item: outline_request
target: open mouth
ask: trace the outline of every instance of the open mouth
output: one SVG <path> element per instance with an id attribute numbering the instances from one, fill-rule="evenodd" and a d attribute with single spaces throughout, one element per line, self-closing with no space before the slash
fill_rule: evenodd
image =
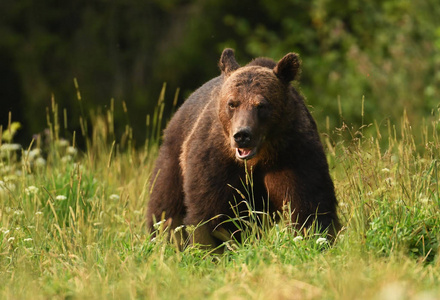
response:
<path id="1" fill-rule="evenodd" d="M 236 157 L 243 160 L 252 158 L 256 153 L 256 148 L 236 148 Z"/>

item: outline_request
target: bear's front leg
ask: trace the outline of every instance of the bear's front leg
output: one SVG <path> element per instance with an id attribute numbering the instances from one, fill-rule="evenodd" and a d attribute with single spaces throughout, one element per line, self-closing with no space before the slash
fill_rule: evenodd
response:
<path id="1" fill-rule="evenodd" d="M 315 220 L 321 231 L 328 229 L 329 234 L 334 237 L 339 227 L 339 223 L 336 213 L 336 200 L 332 183 L 329 176 L 321 172 L 310 172 L 310 168 L 305 168 L 304 172 L 295 172 L 291 169 L 285 169 L 269 172 L 264 176 L 264 181 L 271 203 L 280 211 L 284 209 L 286 205 L 290 205 L 291 216 L 290 217 L 292 224 L 296 224 L 297 229 L 303 226 L 309 227 Z"/>
<path id="2" fill-rule="evenodd" d="M 239 176 L 239 168 L 223 165 L 215 166 L 215 172 L 208 171 L 206 161 L 202 169 L 195 169 L 193 165 L 186 168 L 184 175 L 184 184 L 186 215 L 184 222 L 186 226 L 193 226 L 193 230 L 190 230 L 190 244 L 197 244 L 211 248 L 216 248 L 224 242 L 232 239 L 231 235 L 225 228 L 226 224 L 221 223 L 233 216 L 231 207 L 234 203 L 233 189 L 228 185 L 237 186 L 240 181 Z"/>
<path id="3" fill-rule="evenodd" d="M 188 229 L 188 233 L 190 237 L 189 241 L 190 245 L 198 245 L 207 248 L 218 249 L 214 252 L 221 253 L 223 249 L 218 248 L 222 243 L 231 239 L 231 236 L 228 231 L 223 228 L 221 224 L 225 219 L 225 210 L 229 207 L 229 203 L 225 200 L 230 198 L 224 192 L 219 195 L 219 191 L 222 188 L 210 190 L 205 187 L 203 192 L 201 189 L 195 190 L 186 194 L 185 203 L 187 210 L 187 214 L 184 221 Z M 229 189 L 226 185 L 224 189 Z"/>
<path id="4" fill-rule="evenodd" d="M 267 196 L 271 203 L 277 211 L 282 212 L 286 211 L 287 208 L 290 213 L 290 222 L 300 228 L 306 221 L 309 214 L 313 213 L 312 208 L 304 199 L 301 202 L 299 187 L 297 187 L 295 174 L 290 169 L 285 169 L 283 170 L 275 170 L 267 173 L 264 177 L 264 183 L 268 194 Z"/>

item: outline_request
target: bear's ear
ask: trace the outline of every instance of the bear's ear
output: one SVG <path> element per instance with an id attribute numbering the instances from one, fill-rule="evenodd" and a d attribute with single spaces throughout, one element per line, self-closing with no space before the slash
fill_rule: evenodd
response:
<path id="1" fill-rule="evenodd" d="M 227 76 L 234 71 L 240 67 L 240 66 L 237 62 L 234 55 L 234 50 L 229 48 L 227 48 L 223 50 L 219 63 L 219 66 L 222 73 L 223 74 Z"/>
<path id="2" fill-rule="evenodd" d="M 287 84 L 288 83 L 294 80 L 298 73 L 299 73 L 300 67 L 300 61 L 298 55 L 295 53 L 289 53 L 283 57 L 277 64 L 274 68 L 273 70 L 276 76 L 282 81 Z"/>

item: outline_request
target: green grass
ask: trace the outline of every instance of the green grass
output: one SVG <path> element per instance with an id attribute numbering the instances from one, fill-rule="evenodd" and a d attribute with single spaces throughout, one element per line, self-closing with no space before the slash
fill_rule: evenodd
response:
<path id="1" fill-rule="evenodd" d="M 213 255 L 203 249 L 189 248 L 181 252 L 161 234 L 152 242 L 144 226 L 149 191 L 148 180 L 157 152 L 157 127 L 148 128 L 152 132 L 142 149 L 136 150 L 131 147 L 129 127 L 118 143 L 113 143 L 112 111 L 94 117 L 88 128 L 91 138 L 87 141 L 88 149 L 84 154 L 76 150 L 74 137 L 70 142 L 61 138 L 56 104 L 49 119 L 50 136 L 34 141 L 29 149 L 15 150 L 11 144 L 2 143 L 0 156 L 0 299 L 103 299 L 107 298 L 128 299 L 420 299 L 440 299 L 440 263 L 439 254 L 440 228 L 440 209 L 438 165 L 440 142 L 438 135 L 440 126 L 439 115 L 431 116 L 422 128 L 412 129 L 404 115 L 399 126 L 368 126 L 358 129 L 342 126 L 331 136 L 323 136 L 340 205 L 339 212 L 344 228 L 338 236 L 334 246 L 317 242 L 321 237 L 311 231 L 302 233 L 303 239 L 293 239 L 291 229 L 282 223 L 264 231 L 260 238 L 249 238 L 245 244 L 233 247 L 222 255 Z M 161 123 L 161 109 L 151 119 Z"/>

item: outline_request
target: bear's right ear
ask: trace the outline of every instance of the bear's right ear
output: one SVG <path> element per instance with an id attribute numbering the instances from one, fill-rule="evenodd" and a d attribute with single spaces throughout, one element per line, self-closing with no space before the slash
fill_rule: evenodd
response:
<path id="1" fill-rule="evenodd" d="M 295 79 L 300 69 L 300 61 L 298 55 L 295 53 L 289 53 L 283 57 L 277 64 L 274 68 L 273 71 L 278 78 L 282 81 L 287 84 Z"/>
<path id="2" fill-rule="evenodd" d="M 223 50 L 219 63 L 219 67 L 222 73 L 223 74 L 227 76 L 231 73 L 239 68 L 240 66 L 237 62 L 234 55 L 234 50 L 229 48 L 227 48 Z"/>

